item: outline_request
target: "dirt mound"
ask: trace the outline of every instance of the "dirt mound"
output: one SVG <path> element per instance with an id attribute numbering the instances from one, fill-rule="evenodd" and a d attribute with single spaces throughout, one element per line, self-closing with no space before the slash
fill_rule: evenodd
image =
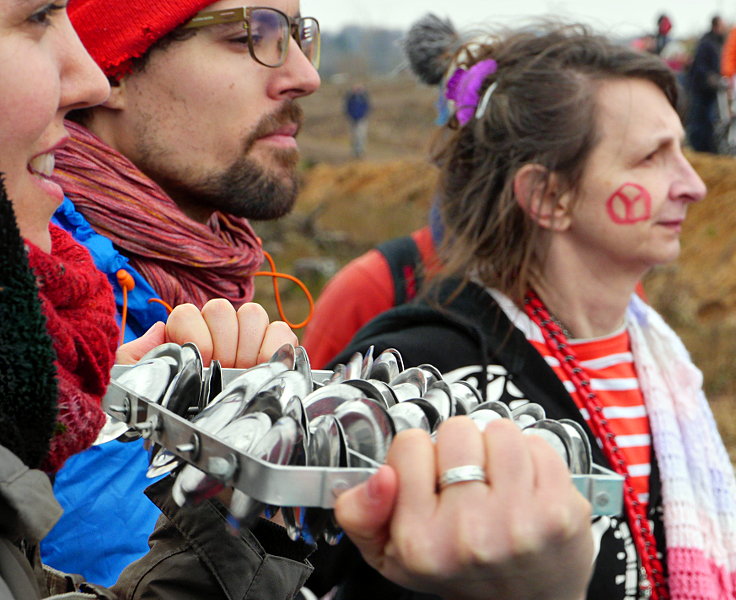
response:
<path id="1" fill-rule="evenodd" d="M 340 229 L 349 233 L 351 239 L 359 244 L 373 245 L 386 239 L 407 233 L 424 224 L 436 181 L 436 170 L 423 159 L 393 161 L 384 163 L 364 162 L 353 162 L 338 166 L 328 165 L 319 165 L 309 171 L 299 199 L 299 211 L 316 211 L 320 213 L 319 227 L 329 229 Z"/>

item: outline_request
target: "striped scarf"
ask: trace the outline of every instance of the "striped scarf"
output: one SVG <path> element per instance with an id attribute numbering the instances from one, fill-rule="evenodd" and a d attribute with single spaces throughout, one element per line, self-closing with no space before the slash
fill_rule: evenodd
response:
<path id="1" fill-rule="evenodd" d="M 210 298 L 222 297 L 229 300 L 237 307 L 253 298 L 253 274 L 264 260 L 260 242 L 246 219 L 215 212 L 206 225 L 195 222 L 182 213 L 175 203 L 158 185 L 136 168 L 134 164 L 83 127 L 67 121 L 66 126 L 72 138 L 64 148 L 57 150 L 55 180 L 62 185 L 65 193 L 97 232 L 109 238 L 130 260 L 131 264 L 151 285 L 164 301 L 173 306 L 184 303 L 192 303 L 201 308 Z"/>
<path id="2" fill-rule="evenodd" d="M 723 444 L 702 389 L 702 374 L 692 363 L 682 342 L 657 313 L 634 295 L 627 311 L 627 322 L 641 388 L 645 399 L 661 476 L 667 546 L 668 583 L 673 600 L 736 600 L 736 485 L 733 468 Z"/>

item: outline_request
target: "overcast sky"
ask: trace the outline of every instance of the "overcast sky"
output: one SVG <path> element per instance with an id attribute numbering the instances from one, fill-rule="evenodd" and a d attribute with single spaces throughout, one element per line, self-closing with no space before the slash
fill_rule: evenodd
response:
<path id="1" fill-rule="evenodd" d="M 420 16 L 430 11 L 442 17 L 450 17 L 459 29 L 479 24 L 499 22 L 507 25 L 526 18 L 550 14 L 588 23 L 600 31 L 622 36 L 634 36 L 654 29 L 658 15 L 665 11 L 673 22 L 673 35 L 678 38 L 702 33 L 709 28 L 710 17 L 719 13 L 729 22 L 736 22 L 736 2 L 731 0 L 493 0 L 301 0 L 302 14 L 318 17 L 324 31 L 336 31 L 348 24 L 360 24 L 366 26 L 384 26 L 404 29 Z"/>

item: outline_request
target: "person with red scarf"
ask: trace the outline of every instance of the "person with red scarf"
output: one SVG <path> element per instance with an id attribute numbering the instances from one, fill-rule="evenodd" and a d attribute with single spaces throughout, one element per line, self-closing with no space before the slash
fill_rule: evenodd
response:
<path id="1" fill-rule="evenodd" d="M 57 151 L 54 180 L 62 186 L 66 198 L 54 219 L 90 249 L 98 267 L 106 273 L 116 295 L 119 312 L 126 312 L 125 340 L 133 340 L 166 316 L 161 306 L 148 301 L 157 298 L 172 306 L 188 303 L 209 313 L 211 299 L 226 299 L 239 311 L 253 299 L 253 275 L 264 261 L 261 244 L 247 219 L 272 219 L 289 212 L 296 198 L 297 134 L 303 118 L 297 99 L 316 91 L 320 80 L 315 67 L 319 54 L 319 30 L 315 19 L 302 19 L 300 33 L 281 59 L 283 64 L 264 65 L 251 55 L 243 21 L 235 18 L 216 27 L 186 27 L 197 14 L 239 7 L 239 3 L 190 0 L 172 3 L 153 3 L 144 1 L 71 0 L 69 16 L 87 50 L 113 83 L 110 97 L 100 106 L 72 111 L 68 122 L 69 142 Z M 66 513 L 42 547 L 44 559 L 57 568 L 81 572 L 107 584 L 115 581 L 122 567 L 145 552 L 158 512 L 140 493 L 150 482 L 145 478 L 148 456 L 141 442 L 126 444 L 112 440 L 77 456 L 56 476 L 55 487 Z M 280 0 L 266 5 L 283 13 L 260 11 L 245 17 L 265 28 L 276 15 L 298 16 L 298 3 Z M 109 558 L 97 561 L 88 553 L 87 539 L 99 540 L 95 550 Z M 87 483 L 93 476 L 96 494 L 91 497 Z M 79 522 L 88 528 L 80 537 Z"/>
<path id="2" fill-rule="evenodd" d="M 113 295 L 104 275 L 95 268 L 90 254 L 64 231 L 48 222 L 63 196 L 59 185 L 51 181 L 55 152 L 69 140 L 63 122 L 67 110 L 103 101 L 109 90 L 108 83 L 83 48 L 70 23 L 64 6 L 46 2 L 14 2 L 3 0 L 0 4 L 0 77 L 4 91 L 0 102 L 5 118 L 0 128 L 0 243 L 3 259 L 0 269 L 0 523 L 0 597 L 26 600 L 58 593 L 85 591 L 90 597 L 115 598 L 119 594 L 79 582 L 79 578 L 41 569 L 36 545 L 62 513 L 51 493 L 49 479 L 74 455 L 92 444 L 105 420 L 100 404 L 116 354 L 118 336 Z M 208 316 L 193 307 L 180 307 L 166 325 L 160 324 L 140 341 L 120 348 L 117 359 L 129 361 L 167 339 L 196 339 L 213 354 L 240 353 L 247 362 L 296 337 L 284 326 L 260 327 L 260 316 L 239 319 L 231 306 L 228 312 L 220 301 Z M 287 591 L 308 574 L 310 566 L 300 558 L 298 552 L 274 567 L 279 576 L 271 578 L 276 597 L 287 597 L 288 591 L 279 592 L 279 580 Z M 248 329 L 249 344 L 238 336 L 238 320 Z M 269 558 L 257 552 L 247 560 L 259 565 Z M 12 207 L 6 195 L 6 187 L 13 200 Z"/>

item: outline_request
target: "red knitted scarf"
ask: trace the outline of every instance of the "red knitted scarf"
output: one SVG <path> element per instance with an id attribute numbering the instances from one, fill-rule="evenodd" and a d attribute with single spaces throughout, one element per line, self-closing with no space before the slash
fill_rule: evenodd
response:
<path id="1" fill-rule="evenodd" d="M 237 307 L 253 298 L 253 274 L 263 262 L 263 253 L 258 239 L 247 220 L 215 212 L 206 226 L 189 219 L 163 190 L 122 155 L 108 146 L 85 128 L 68 121 L 66 125 L 72 136 L 70 143 L 56 153 L 56 179 L 62 186 L 66 194 L 97 232 L 107 237 L 130 258 L 132 266 L 141 273 L 163 300 L 173 306 L 183 303 L 192 303 L 201 308 L 210 298 L 226 297 Z"/>
<path id="2" fill-rule="evenodd" d="M 42 307 L 57 358 L 56 362 L 58 385 L 58 411 L 56 431 L 50 443 L 50 450 L 42 468 L 47 471 L 57 471 L 68 457 L 85 449 L 93 443 L 105 421 L 100 402 L 110 378 L 119 331 L 115 319 L 115 304 L 110 285 L 104 275 L 97 270 L 87 250 L 75 242 L 69 234 L 51 224 L 52 253 L 48 254 L 26 240 L 29 251 L 29 264 L 36 275 Z"/>

